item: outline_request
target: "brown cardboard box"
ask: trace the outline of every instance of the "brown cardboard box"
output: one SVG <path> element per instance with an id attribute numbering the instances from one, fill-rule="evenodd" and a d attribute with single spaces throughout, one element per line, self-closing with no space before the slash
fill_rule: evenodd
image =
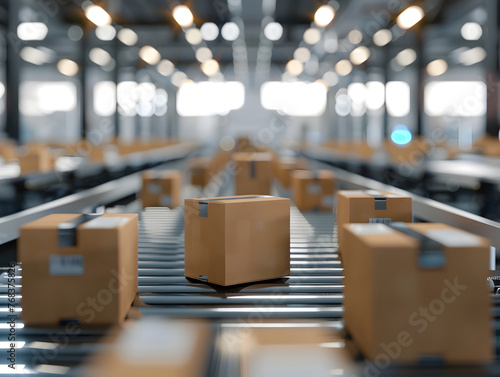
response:
<path id="1" fill-rule="evenodd" d="M 281 157 L 279 161 L 277 162 L 276 167 L 276 177 L 283 187 L 288 188 L 290 187 L 290 173 L 295 170 L 304 170 L 308 169 L 308 165 L 307 161 L 301 158 L 287 157 Z"/>
<path id="2" fill-rule="evenodd" d="M 18 154 L 17 147 L 15 143 L 8 139 L 6 140 L 0 140 L 0 155 L 4 160 L 4 161 L 8 162 L 17 158 Z"/>
<path id="3" fill-rule="evenodd" d="M 269 195 L 271 192 L 272 170 L 272 155 L 269 153 L 234 153 L 232 157 L 235 163 L 235 169 L 236 175 L 235 179 L 236 195 Z"/>
<path id="4" fill-rule="evenodd" d="M 290 274 L 290 200 L 285 198 L 273 197 L 232 196 L 225 197 L 185 200 L 185 276 L 225 286 L 283 277 Z"/>
<path id="5" fill-rule="evenodd" d="M 209 183 L 214 173 L 212 161 L 208 158 L 198 157 L 190 159 L 189 167 L 191 174 L 191 183 L 192 185 L 204 187 Z"/>
<path id="6" fill-rule="evenodd" d="M 355 366 L 352 358 L 344 347 L 344 340 L 339 332 L 327 327 L 313 327 L 294 322 L 287 326 L 287 322 L 283 321 L 272 328 L 273 323 L 264 323 L 269 326 L 263 328 L 256 324 L 252 323 L 248 325 L 251 331 L 245 331 L 240 351 L 241 357 L 241 377 L 247 377 L 327 376 L 338 375 L 354 376 Z"/>
<path id="7" fill-rule="evenodd" d="M 489 241 L 464 231 L 442 224 L 424 223 L 406 224 L 393 222 L 392 226 L 409 229 L 426 236 L 425 243 L 415 237 L 391 228 L 384 224 L 345 224 L 345 245 L 349 252 L 344 257 L 345 286 L 344 290 L 345 324 L 355 343 L 369 360 L 390 359 L 392 363 L 415 363 L 428 360 L 442 361 L 446 364 L 473 364 L 490 362 L 493 356 L 493 332 L 489 292 L 486 282 L 489 270 Z"/>
<path id="8" fill-rule="evenodd" d="M 292 194 L 295 204 L 300 211 L 310 211 L 314 210 L 327 211 L 333 211 L 333 198 L 335 187 L 335 176 L 333 172 L 326 170 L 311 171 L 301 170 L 296 170 L 291 173 L 291 182 Z"/>
<path id="9" fill-rule="evenodd" d="M 356 190 L 342 190 L 337 192 L 337 212 L 336 216 L 337 220 L 338 234 L 339 252 L 343 252 L 343 242 L 344 232 L 343 225 L 350 223 L 377 223 L 398 222 L 412 222 L 412 201 L 411 197 L 386 192 L 382 192 L 371 190 L 360 191 Z"/>
<path id="10" fill-rule="evenodd" d="M 421 137 L 414 137 L 408 144 L 404 145 L 398 145 L 390 140 L 386 140 L 384 144 L 384 148 L 393 163 L 398 164 L 410 164 L 414 165 L 418 164 L 422 161 L 429 151 L 431 147 L 435 144 L 435 142 L 426 140 Z"/>
<path id="11" fill-rule="evenodd" d="M 137 292 L 138 282 L 138 216 L 134 214 L 105 214 L 96 218 L 91 215 L 65 214 L 53 214 L 24 225 L 20 229 L 18 253 L 23 268 L 22 291 L 22 319 L 29 325 L 43 325 L 54 326 L 68 320 L 79 320 L 82 325 L 106 325 L 119 323 L 123 321 Z"/>
<path id="12" fill-rule="evenodd" d="M 167 377 L 171 376 L 180 377 L 203 377 L 207 375 L 213 334 L 213 330 L 209 322 L 198 320 L 182 320 L 151 318 L 144 318 L 137 321 L 127 323 L 123 331 L 108 337 L 99 352 L 91 356 L 86 366 L 83 370 L 82 376 L 89 377 Z"/>
<path id="13" fill-rule="evenodd" d="M 176 170 L 154 171 L 150 170 L 143 173 L 142 178 L 142 187 L 140 195 L 142 201 L 143 207 L 158 207 L 165 206 L 170 208 L 174 208 L 180 205 L 181 196 L 182 176 L 181 172 Z"/>
<path id="14" fill-rule="evenodd" d="M 239 137 L 237 138 L 236 147 L 236 151 L 239 152 L 253 152 L 254 150 L 254 146 L 252 142 L 249 137 Z"/>
<path id="15" fill-rule="evenodd" d="M 18 157 L 21 171 L 22 175 L 31 173 L 48 172 L 53 170 L 54 166 L 54 161 L 51 153 L 49 149 L 43 148 L 38 148 L 40 149 L 30 151 L 26 154 L 22 149 Z"/>

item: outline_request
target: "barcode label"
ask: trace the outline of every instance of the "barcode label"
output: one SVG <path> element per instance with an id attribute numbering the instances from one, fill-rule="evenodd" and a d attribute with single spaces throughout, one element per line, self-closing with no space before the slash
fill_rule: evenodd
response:
<path id="1" fill-rule="evenodd" d="M 369 221 L 369 223 L 374 223 L 389 224 L 391 223 L 391 219 L 389 218 L 370 218 Z"/>
<path id="2" fill-rule="evenodd" d="M 51 255 L 49 263 L 49 271 L 50 275 L 57 276 L 74 276 L 83 275 L 84 271 L 84 259 L 83 255 Z"/>

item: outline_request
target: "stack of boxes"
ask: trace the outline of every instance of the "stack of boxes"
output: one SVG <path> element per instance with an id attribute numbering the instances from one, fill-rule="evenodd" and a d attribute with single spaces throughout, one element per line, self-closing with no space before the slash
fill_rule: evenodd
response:
<path id="1" fill-rule="evenodd" d="M 156 171 L 151 170 L 143 173 L 142 178 L 142 187 L 140 195 L 142 201 L 143 207 L 158 207 L 165 206 L 170 208 L 174 208 L 180 206 L 182 182 L 182 173 L 176 170 Z"/>

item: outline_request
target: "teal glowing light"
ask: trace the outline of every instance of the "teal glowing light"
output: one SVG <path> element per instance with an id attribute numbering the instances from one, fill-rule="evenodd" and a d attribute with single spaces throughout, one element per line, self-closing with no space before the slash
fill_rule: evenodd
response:
<path id="1" fill-rule="evenodd" d="M 391 134 L 391 138 L 392 142 L 398 145 L 405 145 L 409 143 L 412 139 L 412 135 L 408 128 L 404 125 L 399 125 L 395 126 Z"/>

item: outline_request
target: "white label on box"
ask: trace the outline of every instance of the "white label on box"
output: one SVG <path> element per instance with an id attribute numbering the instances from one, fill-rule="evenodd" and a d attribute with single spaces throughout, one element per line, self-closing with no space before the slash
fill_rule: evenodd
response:
<path id="1" fill-rule="evenodd" d="M 390 234 L 394 232 L 393 229 L 383 224 L 348 224 L 349 229 L 354 233 L 358 235 L 371 235 L 386 234 Z"/>
<path id="2" fill-rule="evenodd" d="M 307 193 L 312 195 L 319 194 L 322 192 L 322 189 L 320 184 L 315 183 L 311 183 L 307 185 Z"/>
<path id="3" fill-rule="evenodd" d="M 161 195 L 159 199 L 159 202 L 161 206 L 167 206 L 171 204 L 171 196 L 169 195 Z"/>
<path id="4" fill-rule="evenodd" d="M 50 275 L 55 276 L 76 276 L 83 275 L 84 271 L 84 259 L 83 255 L 78 255 L 51 255 L 49 262 L 49 271 Z"/>
<path id="5" fill-rule="evenodd" d="M 130 219 L 126 217 L 99 217 L 97 218 L 92 220 L 85 223 L 84 223 L 83 227 L 87 229 L 109 229 L 114 228 L 121 225 L 125 223 Z"/>
<path id="6" fill-rule="evenodd" d="M 323 195 L 321 201 L 322 206 L 327 207 L 333 207 L 333 195 Z"/>
<path id="7" fill-rule="evenodd" d="M 159 194 L 161 191 L 161 186 L 157 183 L 152 183 L 148 185 L 147 190 L 148 193 L 154 195 Z"/>
<path id="8" fill-rule="evenodd" d="M 472 234 L 456 229 L 432 229 L 426 231 L 425 234 L 426 236 L 443 245 L 447 247 L 476 247 L 480 246 L 481 242 L 480 238 Z"/>
<path id="9" fill-rule="evenodd" d="M 389 224 L 391 223 L 391 219 L 389 218 L 369 218 L 369 223 L 387 224 Z"/>

